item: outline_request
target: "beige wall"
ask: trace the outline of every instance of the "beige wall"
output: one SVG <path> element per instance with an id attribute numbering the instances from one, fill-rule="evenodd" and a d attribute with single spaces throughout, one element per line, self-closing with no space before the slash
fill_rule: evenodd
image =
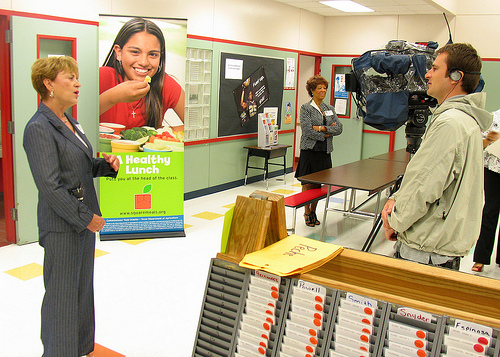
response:
<path id="1" fill-rule="evenodd" d="M 325 30 L 324 54 L 350 54 L 357 55 L 369 50 L 381 47 L 391 40 L 400 39 L 411 42 L 424 41 L 436 41 L 440 46 L 445 45 L 449 38 L 448 29 L 443 15 L 422 15 L 404 16 L 367 16 L 329 17 L 325 19 Z M 497 44 L 497 40 L 500 36 L 500 2 L 496 2 L 490 6 L 475 10 L 475 14 L 459 14 L 455 16 L 447 15 L 451 30 L 453 42 L 467 42 L 472 44 L 483 58 L 500 58 L 500 48 Z M 463 11 L 472 11 L 472 5 L 460 7 Z"/>
<path id="2" fill-rule="evenodd" d="M 129 0 L 50 0 L 46 1 L 32 0 L 0 0 L 0 7 L 10 10 L 66 17 L 94 21 L 98 21 L 98 14 L 127 15 L 182 18 L 188 19 L 188 30 L 189 34 L 251 43 L 321 53 L 323 44 L 323 33 L 317 29 L 323 27 L 324 17 L 278 2 L 267 0 L 150 0 L 143 1 Z"/>
<path id="3" fill-rule="evenodd" d="M 448 31 L 442 15 L 325 17 L 279 2 L 268 0 L 150 0 L 143 1 L 130 0 L 0 0 L 0 8 L 11 10 L 96 21 L 99 14 L 134 15 L 143 16 L 184 18 L 188 19 L 188 34 L 231 40 L 323 54 L 361 54 L 367 50 L 383 46 L 390 40 L 403 39 L 411 42 L 433 40 L 442 45 L 448 41 Z M 500 35 L 500 2 L 496 0 L 471 1 L 467 0 L 429 0 L 442 7 L 448 9 L 457 15 L 448 14 L 454 42 L 470 42 L 477 48 L 481 56 L 487 58 L 500 58 L 500 47 L 495 44 Z"/>

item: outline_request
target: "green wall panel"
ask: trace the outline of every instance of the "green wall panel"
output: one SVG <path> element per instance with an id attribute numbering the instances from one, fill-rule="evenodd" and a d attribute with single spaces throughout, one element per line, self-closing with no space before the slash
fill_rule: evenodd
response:
<path id="1" fill-rule="evenodd" d="M 483 61 L 482 74 L 485 81 L 485 86 L 484 90 L 487 94 L 486 110 L 490 111 L 497 111 L 500 107 L 500 85 L 499 87 L 500 79 L 500 61 Z"/>
<path id="2" fill-rule="evenodd" d="M 184 159 L 184 176 L 185 178 L 184 187 L 185 192 L 190 192 L 203 189 L 209 186 L 210 156 L 209 144 L 201 144 L 203 145 L 185 146 Z"/>
<path id="3" fill-rule="evenodd" d="M 361 151 L 363 139 L 363 125 L 362 121 L 356 118 L 356 106 L 351 98 L 351 109 L 350 118 L 339 118 L 343 125 L 343 131 L 341 135 L 334 137 L 333 143 L 334 145 L 334 151 L 332 155 L 332 162 L 333 166 L 338 166 L 355 161 L 360 160 L 362 155 Z M 333 90 L 332 73 L 332 65 L 350 65 L 352 57 L 323 57 L 321 64 L 321 75 L 330 82 L 325 101 L 330 105 L 331 94 L 331 90 Z"/>
<path id="4" fill-rule="evenodd" d="M 257 144 L 257 137 L 251 138 L 228 140 L 198 145 L 185 146 L 185 192 L 191 192 L 229 183 L 244 179 L 247 150 L 243 147 Z M 244 54 L 284 59 L 285 66 L 287 58 L 294 58 L 297 66 L 299 55 L 295 52 L 285 51 L 197 39 L 188 39 L 187 47 L 212 50 L 212 75 L 210 111 L 210 139 L 217 139 L 218 127 L 219 85 L 218 80 L 220 76 L 220 58 L 222 52 Z M 284 117 L 286 102 L 295 103 L 296 90 L 284 90 L 281 110 L 282 114 L 280 130 L 293 130 L 295 126 L 295 108 L 292 108 L 292 123 L 284 124 Z M 286 164 L 288 169 L 293 166 L 293 155 L 294 133 L 279 134 L 279 143 L 293 146 L 287 150 Z M 251 157 L 249 166 L 263 166 L 263 158 Z M 249 169 L 248 177 L 263 175 L 263 171 Z M 278 166 L 270 165 L 269 169 L 270 173 L 281 170 Z"/>

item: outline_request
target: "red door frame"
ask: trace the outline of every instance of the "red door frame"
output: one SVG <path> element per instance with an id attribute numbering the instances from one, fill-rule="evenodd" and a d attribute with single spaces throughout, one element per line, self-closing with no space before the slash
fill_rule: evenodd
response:
<path id="1" fill-rule="evenodd" d="M 14 190 L 13 167 L 13 154 L 12 135 L 8 133 L 7 123 L 11 120 L 12 116 L 11 99 L 11 78 L 10 55 L 10 45 L 6 40 L 6 34 L 10 27 L 10 17 L 0 14 L 0 76 L 1 120 L 2 124 L 1 128 L 2 146 L 2 173 L 3 181 L 4 203 L 6 234 L 7 241 L 11 243 L 16 243 L 15 221 L 11 215 L 14 208 Z"/>

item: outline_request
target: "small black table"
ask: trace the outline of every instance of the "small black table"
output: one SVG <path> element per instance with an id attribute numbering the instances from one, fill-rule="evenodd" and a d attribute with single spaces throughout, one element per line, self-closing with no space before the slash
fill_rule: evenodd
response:
<path id="1" fill-rule="evenodd" d="M 268 188 L 268 183 L 269 171 L 268 169 L 269 165 L 273 165 L 282 166 L 283 170 L 284 181 L 286 184 L 286 154 L 287 148 L 291 147 L 291 145 L 283 145 L 279 144 L 266 147 L 253 146 L 249 146 L 243 147 L 248 150 L 247 155 L 245 175 L 245 179 L 244 183 L 246 186 L 248 174 L 248 168 L 253 169 L 264 170 L 264 179 L 266 182 L 266 188 Z M 249 158 L 252 156 L 265 157 L 264 167 L 249 166 Z M 283 156 L 283 164 L 279 163 L 274 163 L 268 161 L 271 159 L 278 158 Z"/>

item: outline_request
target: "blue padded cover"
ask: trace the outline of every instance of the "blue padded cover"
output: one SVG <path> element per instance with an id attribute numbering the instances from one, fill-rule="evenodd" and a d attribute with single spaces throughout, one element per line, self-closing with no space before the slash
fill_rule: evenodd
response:
<path id="1" fill-rule="evenodd" d="M 409 91 L 400 91 L 402 92 L 388 93 L 376 93 L 368 94 L 366 98 L 366 117 L 364 118 L 364 122 L 380 130 L 394 131 L 404 124 L 408 119 L 408 114 L 409 110 L 408 105 L 409 95 Z"/>
<path id="2" fill-rule="evenodd" d="M 392 55 L 386 52 L 373 55 L 371 60 L 372 66 L 378 73 L 385 73 L 390 75 L 399 74 L 405 74 L 407 73 L 411 63 L 410 60 L 410 56 L 406 55 Z"/>

